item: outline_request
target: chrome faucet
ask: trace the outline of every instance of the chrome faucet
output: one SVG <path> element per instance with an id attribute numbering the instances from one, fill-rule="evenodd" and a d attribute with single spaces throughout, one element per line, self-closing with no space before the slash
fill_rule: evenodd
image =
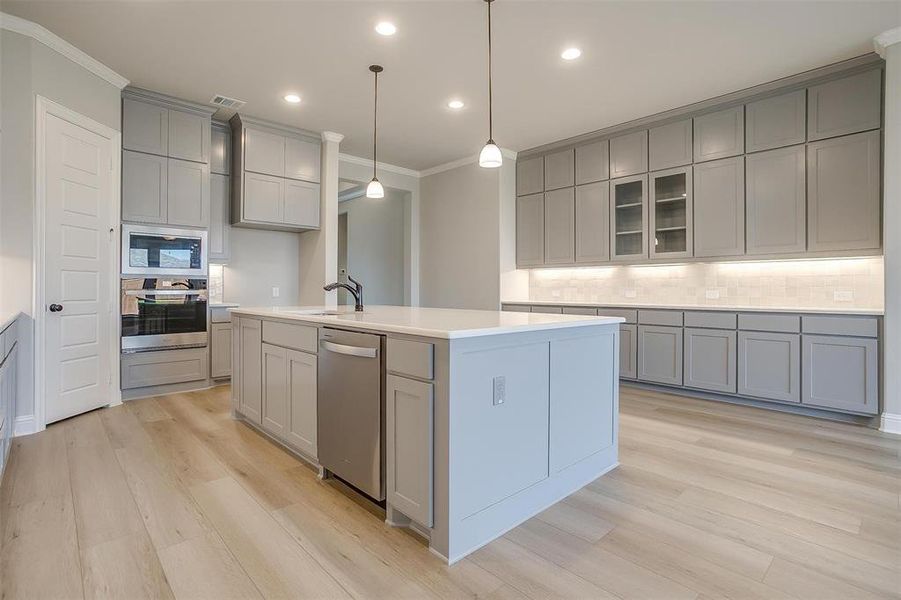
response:
<path id="1" fill-rule="evenodd" d="M 354 284 L 354 288 L 346 283 L 337 282 L 326 285 L 323 289 L 326 291 L 332 291 L 338 288 L 344 288 L 351 294 L 352 294 L 355 300 L 355 312 L 363 312 L 363 285 L 347 274 L 347 280 Z"/>

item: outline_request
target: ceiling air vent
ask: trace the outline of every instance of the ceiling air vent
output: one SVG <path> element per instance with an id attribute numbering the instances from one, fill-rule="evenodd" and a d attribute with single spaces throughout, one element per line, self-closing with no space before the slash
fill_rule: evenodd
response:
<path id="1" fill-rule="evenodd" d="M 211 99 L 210 104 L 224 108 L 233 110 L 237 110 L 244 106 L 246 102 L 232 98 L 217 94 Z"/>

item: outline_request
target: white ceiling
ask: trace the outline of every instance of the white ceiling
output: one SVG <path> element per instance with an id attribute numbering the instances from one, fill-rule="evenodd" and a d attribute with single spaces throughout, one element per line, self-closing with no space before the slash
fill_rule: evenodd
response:
<path id="1" fill-rule="evenodd" d="M 343 132 L 342 152 L 371 158 L 372 80 L 367 65 L 376 62 L 386 66 L 380 81 L 380 160 L 414 169 L 423 169 L 477 153 L 487 136 L 485 6 L 481 0 L 394 2 L 294 1 L 193 2 L 27 1 L 3 0 L 3 11 L 36 21 L 142 87 L 205 103 L 217 92 L 247 101 L 244 113 L 309 129 Z M 870 52 L 873 36 L 901 24 L 901 2 L 828 1 L 592 2 L 499 0 L 493 4 L 495 62 L 495 139 L 500 146 L 520 150 L 615 124 Z M 380 18 L 395 21 L 399 33 L 388 39 L 372 30 Z M 558 55 L 569 44 L 583 48 L 582 59 L 566 64 Z M 280 98 L 290 90 L 304 97 L 300 106 L 289 106 Z M 455 113 L 444 105 L 453 96 L 465 100 L 467 108 Z"/>

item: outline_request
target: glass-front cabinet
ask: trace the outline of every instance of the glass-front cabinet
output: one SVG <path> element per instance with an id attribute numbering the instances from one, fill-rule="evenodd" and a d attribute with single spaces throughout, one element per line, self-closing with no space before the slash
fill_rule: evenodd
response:
<path id="1" fill-rule="evenodd" d="M 650 173 L 650 227 L 649 252 L 651 258 L 680 258 L 692 256 L 692 175 L 690 166 Z"/>
<path id="2" fill-rule="evenodd" d="M 611 247 L 613 260 L 630 260 L 648 257 L 647 228 L 648 213 L 647 190 L 648 179 L 646 174 L 610 180 L 611 232 Z"/>

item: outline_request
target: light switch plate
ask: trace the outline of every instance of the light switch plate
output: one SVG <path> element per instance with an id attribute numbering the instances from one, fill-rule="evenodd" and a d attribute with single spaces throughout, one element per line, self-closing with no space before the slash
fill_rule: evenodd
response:
<path id="1" fill-rule="evenodd" d="M 846 302 L 853 301 L 853 291 L 847 290 L 836 290 L 833 295 L 834 297 L 834 301 L 844 301 Z"/>
<path id="2" fill-rule="evenodd" d="M 506 380 L 505 376 L 497 376 L 493 378 L 493 405 L 499 405 L 504 403 L 506 399 Z"/>
<path id="3" fill-rule="evenodd" d="M 278 298 L 280 293 L 280 291 L 279 287 L 273 285 L 272 290 L 272 297 L 274 298 Z"/>

